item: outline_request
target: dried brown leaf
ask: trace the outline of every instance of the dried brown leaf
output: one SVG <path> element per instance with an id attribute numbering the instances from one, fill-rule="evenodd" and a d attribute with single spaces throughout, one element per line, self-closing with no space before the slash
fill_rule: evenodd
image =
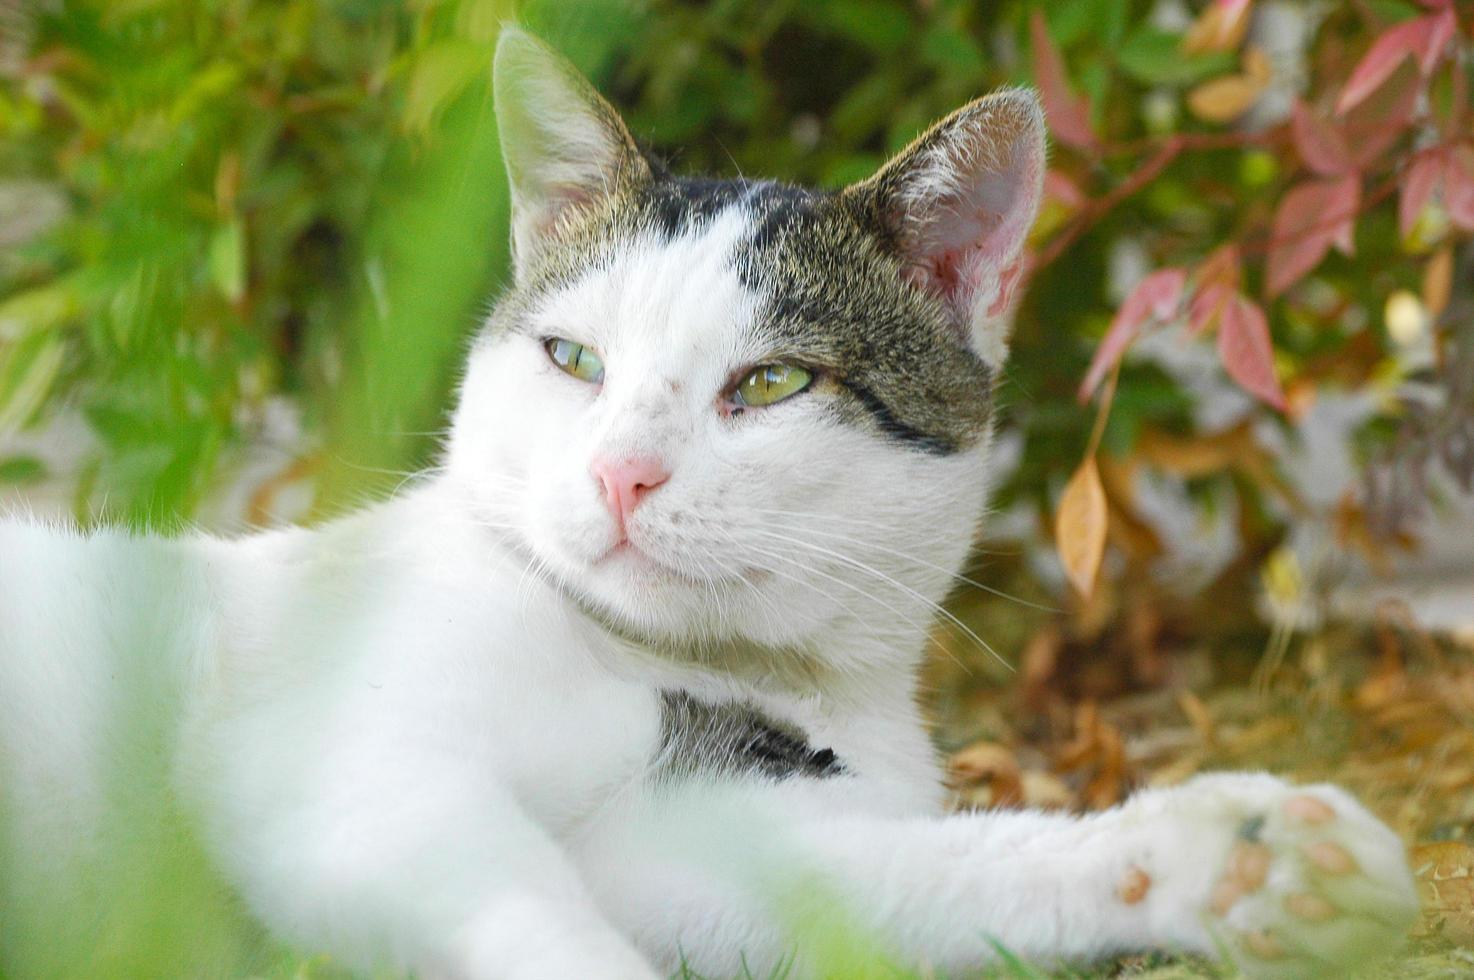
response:
<path id="1" fill-rule="evenodd" d="M 1413 850 L 1412 861 L 1418 884 L 1423 912 L 1417 931 L 1421 935 L 1436 935 L 1462 945 L 1474 947 L 1474 846 L 1462 842 L 1448 841 L 1420 845 Z"/>
<path id="2" fill-rule="evenodd" d="M 1431 320 L 1436 320 L 1447 307 L 1451 294 L 1454 264 L 1452 247 L 1446 244 L 1429 261 L 1425 267 L 1422 285 L 1422 300 Z"/>
<path id="3" fill-rule="evenodd" d="M 1106 500 L 1094 457 L 1085 460 L 1067 484 L 1060 502 L 1056 523 L 1056 545 L 1067 575 L 1072 585 L 1081 596 L 1088 599 L 1093 591 L 1097 574 L 1102 560 L 1108 526 L 1108 514 Z"/>

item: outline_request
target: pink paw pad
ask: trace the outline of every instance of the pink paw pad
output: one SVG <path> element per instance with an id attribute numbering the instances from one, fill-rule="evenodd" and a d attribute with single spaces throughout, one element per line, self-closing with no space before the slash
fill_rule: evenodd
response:
<path id="1" fill-rule="evenodd" d="M 1150 876 L 1140 868 L 1134 866 L 1129 868 L 1118 884 L 1116 890 L 1117 897 L 1124 903 L 1128 905 L 1135 905 L 1142 901 L 1149 892 L 1152 882 Z"/>
<path id="2" fill-rule="evenodd" d="M 1287 816 L 1309 825 L 1321 825 L 1331 822 L 1336 816 L 1334 809 L 1328 804 L 1314 796 L 1302 795 L 1291 798 L 1285 805 L 1284 810 Z"/>

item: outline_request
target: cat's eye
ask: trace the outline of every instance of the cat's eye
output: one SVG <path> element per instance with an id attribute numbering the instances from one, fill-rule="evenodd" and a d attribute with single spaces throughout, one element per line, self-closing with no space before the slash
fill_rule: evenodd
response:
<path id="1" fill-rule="evenodd" d="M 559 338 L 549 338 L 544 345 L 552 362 L 566 373 L 580 380 L 593 384 L 601 384 L 604 378 L 604 366 L 600 358 L 590 349 L 584 345 Z"/>
<path id="2" fill-rule="evenodd" d="M 768 406 L 789 398 L 805 390 L 813 381 L 812 373 L 803 367 L 779 363 L 758 366 L 742 379 L 734 391 L 731 399 L 734 406 L 738 408 Z"/>

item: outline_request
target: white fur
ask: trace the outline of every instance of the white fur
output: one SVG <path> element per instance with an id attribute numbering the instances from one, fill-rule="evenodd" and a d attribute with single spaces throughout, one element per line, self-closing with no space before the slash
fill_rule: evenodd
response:
<path id="1" fill-rule="evenodd" d="M 539 304 L 533 326 L 597 347 L 608 371 L 602 391 L 558 372 L 534 337 L 516 331 L 483 341 L 473 353 L 444 469 L 400 498 L 319 529 L 282 531 L 231 541 L 198 536 L 167 542 L 104 532 L 87 536 L 14 518 L 0 522 L 0 778 L 5 794 L 4 866 L 34 884 L 109 838 L 108 780 L 153 765 L 199 829 L 223 876 L 273 934 L 365 970 L 385 966 L 463 978 L 656 977 L 685 961 L 704 975 L 764 974 L 796 949 L 799 975 L 818 969 L 814 941 L 844 926 L 896 962 L 955 970 L 993 961 L 997 942 L 1029 958 L 1084 957 L 1148 945 L 1212 951 L 1203 908 L 1245 814 L 1276 813 L 1294 791 L 1268 776 L 1201 780 L 1089 819 L 1027 813 L 941 817 L 936 766 L 913 702 L 914 674 L 932 613 L 964 556 L 983 507 L 985 449 L 939 459 L 831 422 L 811 398 L 730 419 L 716 408 L 731 373 L 766 353 L 749 322 L 756 305 L 725 259 L 748 219 L 736 208 L 682 240 L 642 242 Z M 847 773 L 829 779 L 652 781 L 661 686 L 752 700 L 837 752 Z M 1265 901 L 1220 924 L 1233 951 L 1236 927 L 1270 926 L 1317 949 L 1323 963 L 1397 936 L 1412 888 L 1396 840 L 1346 796 L 1325 790 L 1340 817 L 1333 832 L 1362 862 L 1361 891 L 1330 892 L 1355 928 L 1339 939 L 1296 926 L 1283 907 Z M 648 555 L 600 559 L 615 533 L 587 465 L 595 453 L 659 453 L 674 475 L 637 510 L 628 534 Z M 702 667 L 606 631 L 570 595 L 633 632 L 735 658 Z M 1284 889 L 1317 889 L 1287 830 L 1272 841 Z M 1150 899 L 1126 905 L 1114 890 L 1131 866 L 1151 875 Z M 162 734 L 161 753 L 137 756 L 138 717 Z M 128 697 L 148 710 L 118 711 Z"/>

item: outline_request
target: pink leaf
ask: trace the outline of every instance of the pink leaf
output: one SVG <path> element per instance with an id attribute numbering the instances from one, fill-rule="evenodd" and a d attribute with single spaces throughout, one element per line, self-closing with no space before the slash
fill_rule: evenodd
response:
<path id="1" fill-rule="evenodd" d="M 1456 31 L 1456 20 L 1452 6 L 1443 9 L 1438 13 L 1426 19 L 1433 20 L 1421 56 L 1419 66 L 1422 74 L 1426 76 L 1431 75 L 1441 56 Z"/>
<path id="2" fill-rule="evenodd" d="M 1411 56 L 1418 57 L 1421 65 L 1436 30 L 1442 30 L 1437 22 L 1445 15 L 1433 14 L 1400 23 L 1383 33 L 1373 44 L 1353 71 L 1337 104 L 1337 114 L 1343 114 L 1362 101 L 1384 82 L 1405 58 Z"/>
<path id="3" fill-rule="evenodd" d="M 1228 374 L 1244 389 L 1282 412 L 1285 407 L 1284 395 L 1274 372 L 1273 349 L 1265 314 L 1257 304 L 1240 294 L 1235 294 L 1223 308 L 1217 342 L 1219 356 Z"/>
<path id="4" fill-rule="evenodd" d="M 1048 33 L 1047 24 L 1041 10 L 1037 8 L 1032 13 L 1031 28 L 1035 81 L 1039 88 L 1049 128 L 1060 141 L 1080 149 L 1093 149 L 1098 142 L 1089 122 L 1086 101 L 1074 95 L 1070 88 L 1060 55 Z"/>
<path id="5" fill-rule="evenodd" d="M 1403 179 L 1398 208 L 1399 229 L 1403 238 L 1408 236 L 1431 195 L 1443 170 L 1441 154 L 1437 150 L 1419 153 L 1407 169 Z"/>
<path id="6" fill-rule="evenodd" d="M 1211 283 L 1199 287 L 1195 292 L 1189 304 L 1189 332 L 1195 336 L 1203 334 L 1213 327 L 1229 300 L 1236 294 L 1233 288 L 1222 283 Z"/>
<path id="7" fill-rule="evenodd" d="M 1179 309 L 1186 280 L 1186 271 L 1179 268 L 1168 268 L 1149 274 L 1133 289 L 1117 312 L 1107 332 L 1098 346 L 1078 394 L 1081 402 L 1088 400 L 1109 371 L 1113 368 L 1140 331 L 1141 326 L 1149 317 L 1165 323 L 1175 317 Z"/>
<path id="8" fill-rule="evenodd" d="M 1451 222 L 1456 226 L 1466 231 L 1474 231 L 1474 146 L 1462 144 L 1449 151 L 1443 174 L 1443 185 L 1444 203 Z"/>
<path id="9" fill-rule="evenodd" d="M 1328 122 L 1314 115 L 1303 101 L 1297 100 L 1293 108 L 1292 130 L 1295 146 L 1302 159 L 1311 170 L 1321 176 L 1338 176 L 1353 169 L 1351 153 L 1343 134 Z"/>
<path id="10" fill-rule="evenodd" d="M 1231 244 L 1222 246 L 1212 252 L 1193 272 L 1194 292 L 1189 305 L 1189 332 L 1194 335 L 1202 334 L 1212 326 L 1228 298 L 1238 291 L 1241 280 L 1240 260 L 1237 247 Z"/>
<path id="11" fill-rule="evenodd" d="M 1056 201 L 1068 209 L 1073 210 L 1084 204 L 1087 199 L 1086 195 L 1072 179 L 1057 169 L 1051 168 L 1045 173 L 1043 192 L 1045 197 Z"/>
<path id="12" fill-rule="evenodd" d="M 1193 278 L 1199 287 L 1212 283 L 1220 283 L 1237 289 L 1242 277 L 1238 247 L 1232 244 L 1224 244 L 1216 249 L 1206 257 L 1193 273 Z"/>
<path id="13" fill-rule="evenodd" d="M 1186 281 L 1186 271 L 1179 268 L 1168 268 L 1149 275 L 1135 288 L 1134 293 L 1140 293 L 1148 305 L 1152 316 L 1159 321 L 1167 322 L 1178 314 Z"/>
<path id="14" fill-rule="evenodd" d="M 1332 245 L 1336 244 L 1349 254 L 1352 247 L 1353 224 L 1360 197 L 1360 180 L 1356 174 L 1337 179 L 1302 182 L 1289 190 L 1281 202 L 1273 220 L 1267 266 L 1267 293 L 1270 298 L 1278 296 L 1318 265 Z"/>
<path id="15" fill-rule="evenodd" d="M 1383 154 L 1411 125 L 1419 94 L 1424 87 L 1416 70 L 1410 65 L 1405 69 L 1395 70 L 1389 83 L 1384 83 L 1378 91 L 1347 113 L 1341 130 L 1346 134 L 1355 169 L 1365 170 Z"/>

